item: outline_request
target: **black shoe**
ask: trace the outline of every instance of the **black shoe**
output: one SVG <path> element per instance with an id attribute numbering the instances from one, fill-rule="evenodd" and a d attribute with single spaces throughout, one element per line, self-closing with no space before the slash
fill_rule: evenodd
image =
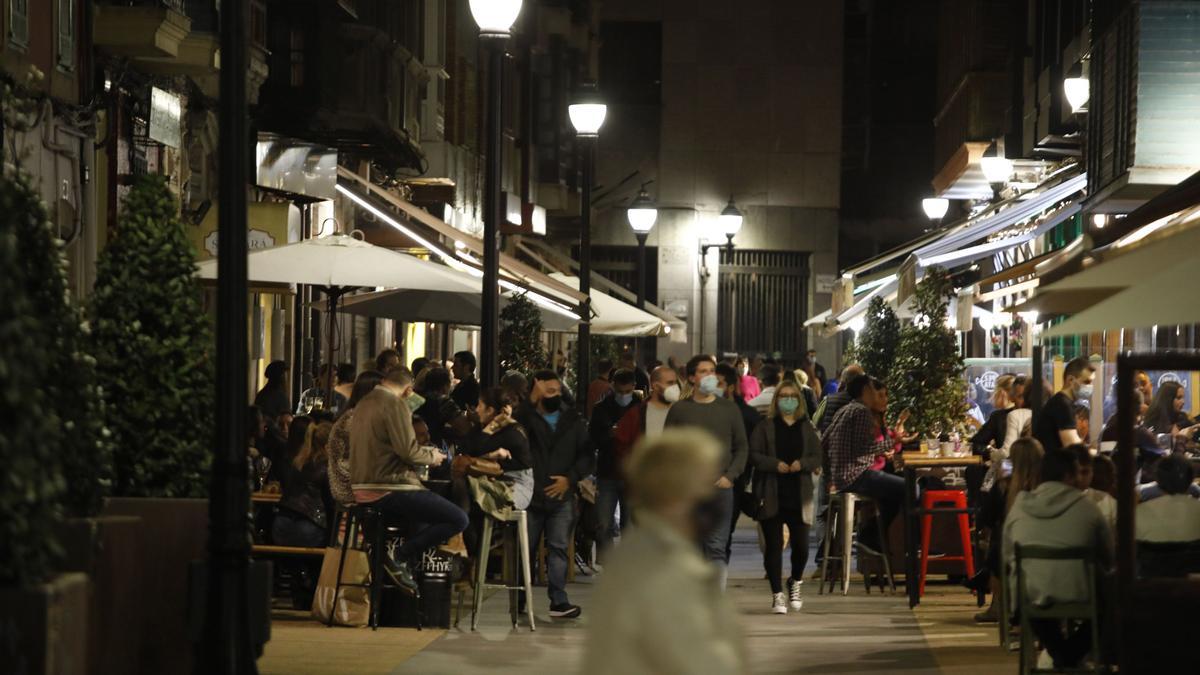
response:
<path id="1" fill-rule="evenodd" d="M 972 577 L 963 582 L 963 586 L 977 593 L 987 593 L 990 589 L 990 572 L 984 568 L 978 572 Z"/>
<path id="2" fill-rule="evenodd" d="M 389 556 L 384 561 L 384 569 L 395 585 L 412 595 L 419 597 L 420 593 L 418 584 L 413 577 L 406 563 L 393 561 Z"/>
<path id="3" fill-rule="evenodd" d="M 566 603 L 561 604 L 551 605 L 549 614 L 553 618 L 564 618 L 571 619 L 579 617 L 582 612 L 581 607 Z"/>

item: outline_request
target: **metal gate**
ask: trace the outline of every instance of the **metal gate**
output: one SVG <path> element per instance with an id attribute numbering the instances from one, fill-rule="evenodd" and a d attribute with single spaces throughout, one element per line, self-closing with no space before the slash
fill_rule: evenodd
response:
<path id="1" fill-rule="evenodd" d="M 805 252 L 728 249 L 722 248 L 720 258 L 718 306 L 718 349 L 722 352 L 780 354 L 781 359 L 797 363 L 806 351 L 806 335 L 803 322 L 808 313 L 809 254 Z"/>

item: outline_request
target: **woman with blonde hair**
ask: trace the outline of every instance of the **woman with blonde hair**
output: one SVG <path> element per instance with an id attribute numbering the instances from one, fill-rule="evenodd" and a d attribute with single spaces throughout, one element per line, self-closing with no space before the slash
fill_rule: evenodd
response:
<path id="1" fill-rule="evenodd" d="M 329 514 L 332 499 L 329 495 L 327 444 L 333 426 L 332 422 L 314 419 L 307 428 L 302 446 L 284 469 L 282 479 L 282 494 L 272 526 L 272 538 L 275 545 L 309 547 L 323 547 L 328 540 Z"/>
<path id="2" fill-rule="evenodd" d="M 766 418 L 755 429 L 750 441 L 749 462 L 754 471 L 752 483 L 754 516 L 761 524 L 764 541 L 764 562 L 772 592 L 771 612 L 785 615 L 789 608 L 796 612 L 802 608 L 801 588 L 803 572 L 808 560 L 808 530 L 814 518 L 814 485 L 812 477 L 821 471 L 821 441 L 808 417 L 808 410 L 801 387 L 789 378 L 778 386 Z M 785 598 L 782 577 L 783 529 L 785 525 L 790 533 L 791 551 L 791 568 Z"/>
<path id="3" fill-rule="evenodd" d="M 746 656 L 736 614 L 719 585 L 720 568 L 702 557 L 696 541 L 712 528 L 711 509 L 704 507 L 715 496 L 715 482 L 721 474 L 721 452 L 711 434 L 694 428 L 667 428 L 661 435 L 640 442 L 626 463 L 627 485 L 636 520 L 612 555 L 597 587 L 594 613 L 589 626 L 582 671 L 586 675 L 646 675 L 704 673 L 714 675 L 732 675 L 746 672 Z"/>

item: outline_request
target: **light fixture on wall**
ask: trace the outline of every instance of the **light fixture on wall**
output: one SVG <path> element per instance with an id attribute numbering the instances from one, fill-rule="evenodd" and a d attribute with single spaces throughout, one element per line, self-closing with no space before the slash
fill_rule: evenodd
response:
<path id="1" fill-rule="evenodd" d="M 1090 81 L 1087 73 L 1086 60 L 1073 65 L 1063 83 L 1065 97 L 1072 109 L 1072 113 L 1087 113 L 1087 105 L 1090 99 Z"/>
<path id="2" fill-rule="evenodd" d="M 985 178 L 992 188 L 995 196 L 999 195 L 1009 181 L 1014 169 L 1014 163 L 1005 157 L 1002 141 L 998 141 L 989 148 L 980 161 L 980 166 Z"/>
<path id="3" fill-rule="evenodd" d="M 948 211 L 949 207 L 949 200 L 944 198 L 931 197 L 922 199 L 922 209 L 927 217 L 936 224 L 942 220 Z"/>

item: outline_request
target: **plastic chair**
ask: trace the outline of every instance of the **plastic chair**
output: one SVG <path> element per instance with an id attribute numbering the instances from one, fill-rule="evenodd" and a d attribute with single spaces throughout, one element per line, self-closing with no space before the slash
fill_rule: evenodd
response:
<path id="1" fill-rule="evenodd" d="M 821 583 L 818 587 L 818 594 L 823 594 L 827 583 L 832 594 L 834 586 L 833 580 L 828 576 L 828 569 L 831 559 L 839 561 L 843 595 L 848 595 L 854 534 L 857 514 L 856 506 L 859 502 L 874 504 L 873 500 L 854 493 L 837 492 L 830 495 L 823 536 L 823 558 L 821 566 Z M 887 547 L 887 536 L 879 509 L 875 508 L 876 523 L 880 536 L 881 549 L 879 556 L 893 593 L 896 589 L 894 576 L 891 570 Z M 834 538 L 840 536 L 840 553 L 834 553 L 832 550 Z M 870 591 L 870 579 L 864 574 L 864 583 L 869 594 Z M 865 551 L 860 547 L 859 556 L 876 554 Z M 881 592 L 885 589 L 881 578 L 880 587 Z"/>
<path id="2" fill-rule="evenodd" d="M 1015 571 L 1017 578 L 1018 610 L 1021 630 L 1020 641 L 1020 675 L 1059 672 L 1104 673 L 1105 668 L 1099 655 L 1100 644 L 1100 615 L 1096 591 L 1095 553 L 1089 548 L 1060 548 L 1041 546 L 1024 546 L 1014 543 Z M 1034 636 L 1032 625 L 1034 619 L 1063 621 L 1072 620 L 1089 620 L 1092 639 L 1090 657 L 1096 668 L 1056 669 L 1040 669 L 1029 664 Z M 1088 600 L 1080 602 L 1057 602 L 1043 608 L 1030 602 L 1027 590 L 1023 563 L 1030 560 L 1055 561 L 1067 562 L 1074 561 L 1081 563 L 1089 592 Z"/>
<path id="3" fill-rule="evenodd" d="M 940 559 L 944 561 L 959 561 L 964 563 L 966 578 L 972 578 L 975 572 L 971 536 L 970 521 L 967 511 L 967 500 L 965 492 L 958 490 L 928 490 L 923 493 L 922 498 L 922 535 L 919 595 L 923 598 L 925 587 L 929 556 L 932 524 L 934 515 L 956 515 L 963 554 L 958 556 L 947 556 Z M 958 513 L 942 514 L 928 512 L 931 510 L 948 504 L 950 508 L 962 510 Z"/>

